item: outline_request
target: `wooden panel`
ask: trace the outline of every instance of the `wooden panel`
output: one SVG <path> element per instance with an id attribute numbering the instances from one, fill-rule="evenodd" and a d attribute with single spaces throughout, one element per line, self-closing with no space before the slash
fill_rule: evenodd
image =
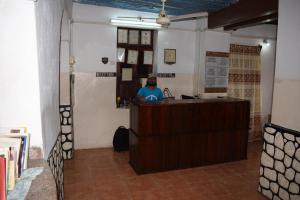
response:
<path id="1" fill-rule="evenodd" d="M 246 102 L 242 102 L 236 103 L 236 129 L 241 129 L 243 130 L 250 129 L 249 125 L 250 111 L 250 102 L 248 101 Z"/>
<path id="2" fill-rule="evenodd" d="M 163 148 L 162 143 L 159 137 L 157 136 L 153 136 L 151 137 L 141 137 L 140 139 L 139 137 L 141 146 L 140 145 L 139 150 L 143 153 L 141 157 L 141 163 L 143 163 L 143 167 L 142 171 L 146 172 L 153 172 L 162 170 L 163 166 Z"/>
<path id="3" fill-rule="evenodd" d="M 227 92 L 227 88 L 205 88 L 205 93 L 223 93 Z"/>
<path id="4" fill-rule="evenodd" d="M 144 135 L 144 136 L 153 134 L 152 125 L 153 122 L 151 121 L 153 120 L 152 113 L 152 109 L 149 107 L 140 107 L 142 108 L 136 107 L 139 109 L 138 114 L 139 119 L 138 130 L 137 134 L 140 135 Z"/>
<path id="5" fill-rule="evenodd" d="M 171 170 L 175 168 L 179 168 L 179 154 L 180 150 L 178 147 L 179 138 L 175 135 L 169 135 L 167 136 L 159 137 L 159 141 L 161 142 L 162 146 L 163 150 L 162 148 L 163 162 L 161 168 L 162 169 L 158 171 L 164 170 L 163 171 L 167 170 Z M 173 153 L 170 153 L 171 152 Z"/>
<path id="6" fill-rule="evenodd" d="M 208 140 L 207 136 L 208 134 L 204 132 L 198 132 L 194 134 L 193 139 L 190 145 L 192 146 L 192 151 L 191 156 L 192 162 L 192 166 L 196 166 L 207 165 L 208 163 L 206 158 L 208 145 L 207 140 Z"/>
<path id="7" fill-rule="evenodd" d="M 165 135 L 171 133 L 171 131 L 170 130 L 172 126 L 170 116 L 171 118 L 170 108 L 168 107 L 155 106 L 153 107 L 147 107 L 152 110 L 152 134 L 155 135 Z"/>
<path id="8" fill-rule="evenodd" d="M 192 145 L 191 145 L 194 139 L 194 136 L 191 134 L 181 134 L 177 136 L 178 139 L 177 148 L 179 152 L 178 153 L 178 167 L 181 168 L 187 168 L 193 166 L 193 162 L 192 155 L 193 151 L 195 150 Z"/>
<path id="9" fill-rule="evenodd" d="M 139 141 L 135 133 L 131 130 L 129 132 L 129 144 L 130 142 L 129 151 L 129 162 L 138 174 L 139 173 L 140 173 L 142 168 L 140 159 L 142 155 L 142 153 L 141 155 L 138 149 L 140 145 L 139 142 Z"/>
<path id="10" fill-rule="evenodd" d="M 208 28 L 212 29 L 220 27 L 227 27 L 228 31 L 229 28 L 234 29 L 236 28 L 249 26 L 257 24 L 259 20 L 264 21 L 267 19 L 273 19 L 274 17 L 278 12 L 278 0 L 240 0 L 239 2 L 229 7 L 223 9 L 216 12 L 209 13 L 208 20 Z"/>
<path id="11" fill-rule="evenodd" d="M 244 159 L 246 158 L 249 120 L 249 113 L 250 105 L 248 101 L 237 100 L 228 98 L 223 100 L 210 100 L 171 101 L 157 105 L 138 104 L 131 106 L 132 112 L 139 115 L 137 124 L 139 133 L 135 133 L 130 142 L 130 163 L 137 173 L 141 174 L 146 173 L 205 165 Z M 137 120 L 136 116 L 131 114 L 131 120 Z M 131 121 L 131 125 L 136 127 L 135 123 Z"/>
<path id="12" fill-rule="evenodd" d="M 193 111 L 194 109 L 193 115 L 190 122 L 190 126 L 194 127 L 191 129 L 193 129 L 193 133 L 195 133 L 199 134 L 199 131 L 203 130 L 203 128 L 205 124 L 205 122 L 201 120 L 206 118 L 204 113 L 205 111 L 202 111 L 202 109 L 201 104 L 193 104 Z M 201 114 L 203 113 L 203 115 L 201 118 Z"/>
<path id="13" fill-rule="evenodd" d="M 278 13 L 274 13 L 272 14 L 260 17 L 258 17 L 254 19 L 244 21 L 240 22 L 225 26 L 224 29 L 225 30 L 234 30 L 247 27 L 251 25 L 252 26 L 263 24 L 270 23 L 274 22 L 272 23 L 276 25 L 277 25 L 278 21 L 277 23 L 278 17 Z"/>
<path id="14" fill-rule="evenodd" d="M 119 29 L 124 29 L 128 30 L 128 34 L 131 29 L 139 32 L 139 44 L 129 44 L 119 43 L 117 44 L 117 48 L 125 48 L 125 59 L 123 63 L 121 62 L 117 62 L 117 69 L 116 92 L 116 96 L 121 98 L 121 104 L 123 104 L 124 100 L 129 101 L 131 101 L 136 95 L 139 89 L 142 86 L 140 78 L 142 78 L 147 77 L 149 73 L 153 73 L 152 72 L 153 65 L 144 65 L 143 63 L 143 59 L 144 51 L 153 51 L 153 30 L 146 30 L 151 32 L 151 45 L 142 45 L 141 42 L 141 31 L 145 31 L 144 29 L 122 28 Z M 130 50 L 134 50 L 138 51 L 138 59 L 137 64 L 129 64 L 127 63 L 128 51 Z M 132 81 L 122 81 L 122 69 L 125 68 L 132 68 Z M 128 39 L 129 39 L 129 35 L 128 35 Z"/>
<path id="15" fill-rule="evenodd" d="M 130 111 L 130 128 L 136 133 L 140 132 L 139 131 L 138 127 L 140 118 L 139 117 L 139 112 L 138 114 L 139 110 L 138 107 L 134 106 L 131 106 Z"/>
<path id="16" fill-rule="evenodd" d="M 181 105 L 177 105 L 171 106 L 169 107 L 169 111 L 171 114 L 171 118 L 170 118 L 172 122 L 171 125 L 171 133 L 174 134 L 178 134 L 183 133 L 185 134 L 194 132 L 193 131 L 193 126 L 191 126 L 191 120 L 193 116 L 194 109 L 194 105 L 192 104 L 185 104 Z"/>
<path id="17" fill-rule="evenodd" d="M 229 57 L 229 53 L 224 52 L 220 52 L 206 51 L 206 56 L 215 57 Z"/>

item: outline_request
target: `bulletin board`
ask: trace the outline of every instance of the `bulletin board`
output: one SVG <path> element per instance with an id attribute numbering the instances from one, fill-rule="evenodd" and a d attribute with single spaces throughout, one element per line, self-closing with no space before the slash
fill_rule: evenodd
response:
<path id="1" fill-rule="evenodd" d="M 228 80 L 229 60 L 229 53 L 221 52 L 214 52 L 208 51 L 206 52 L 205 73 L 205 92 L 208 93 L 223 93 L 227 92 Z"/>
<path id="2" fill-rule="evenodd" d="M 135 98 L 139 89 L 142 85 L 141 84 L 141 78 L 147 78 L 148 74 L 152 73 L 153 69 L 153 65 L 154 51 L 153 44 L 154 30 L 118 27 L 117 32 L 117 54 L 116 87 L 116 103 L 119 98 L 120 106 L 117 102 L 117 107 L 126 108 L 126 103 Z"/>

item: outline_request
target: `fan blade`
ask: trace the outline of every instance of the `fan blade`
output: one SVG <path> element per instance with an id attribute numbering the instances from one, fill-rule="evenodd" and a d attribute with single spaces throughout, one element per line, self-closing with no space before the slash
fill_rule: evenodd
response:
<path id="1" fill-rule="evenodd" d="M 195 13 L 183 15 L 175 16 L 171 16 L 169 17 L 171 22 L 185 21 L 190 20 L 196 19 L 204 17 L 207 17 L 208 15 L 208 13 L 206 12 L 198 12 L 200 13 Z"/>
<path id="2" fill-rule="evenodd" d="M 123 16 L 119 16 L 116 18 L 123 19 L 137 19 L 141 20 L 146 19 L 156 19 L 156 17 L 135 17 Z"/>
<path id="3" fill-rule="evenodd" d="M 142 19 L 156 19 L 156 17 L 142 17 Z"/>
<path id="4" fill-rule="evenodd" d="M 116 18 L 138 18 L 140 17 L 135 17 L 123 16 L 119 16 Z"/>

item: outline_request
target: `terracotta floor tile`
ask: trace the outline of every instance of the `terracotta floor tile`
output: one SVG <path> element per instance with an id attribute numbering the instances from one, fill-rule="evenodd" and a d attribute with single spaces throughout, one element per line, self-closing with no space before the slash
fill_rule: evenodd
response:
<path id="1" fill-rule="evenodd" d="M 93 192 L 93 187 L 89 184 L 91 183 L 83 182 L 79 182 L 81 183 L 67 184 L 64 187 L 65 195 L 65 199 L 72 199 L 72 200 L 77 198 L 80 199 L 79 197 L 83 198 L 84 199 L 88 199 L 88 197 L 93 198 L 91 197 L 90 197 L 90 193 Z"/>
<path id="2" fill-rule="evenodd" d="M 131 192 L 131 194 L 132 200 L 168 200 L 171 198 L 167 196 L 167 194 L 160 190 L 147 190 L 145 191 L 135 191 Z"/>
<path id="3" fill-rule="evenodd" d="M 235 200 L 264 200 L 268 199 L 263 196 L 257 191 L 252 191 L 250 192 L 246 192 L 248 193 L 241 192 L 233 195 L 234 199 Z"/>
<path id="4" fill-rule="evenodd" d="M 260 155 L 262 147 L 261 141 L 248 144 L 248 159 L 246 160 L 207 166 L 142 175 L 137 175 L 128 163 L 129 159 L 129 152 L 114 152 L 112 148 L 81 150 L 75 150 L 74 159 L 66 161 L 64 167 L 65 199 L 68 200 L 149 200 L 239 200 L 266 200 L 257 190 L 258 184 Z"/>
<path id="5" fill-rule="evenodd" d="M 72 194 L 72 196 L 70 197 L 66 196 L 65 199 L 80 200 L 94 200 L 95 198 L 93 194 L 89 193 L 86 193 L 82 194 L 76 195 L 78 194 Z"/>
<path id="6" fill-rule="evenodd" d="M 153 178 L 149 176 L 139 176 L 137 177 L 132 177 L 125 179 L 125 184 L 126 182 L 129 191 L 131 192 L 138 191 L 142 191 L 153 190 L 158 189 L 158 185 L 154 182 Z"/>
<path id="7" fill-rule="evenodd" d="M 116 191 L 107 191 L 97 190 L 99 191 L 94 191 L 92 194 L 92 198 L 96 200 L 131 200 L 131 199 L 128 194 L 123 191 L 122 192 Z"/>
<path id="8" fill-rule="evenodd" d="M 80 173 L 81 172 L 75 172 L 71 174 L 65 172 L 64 176 L 69 178 L 65 178 L 64 183 L 65 185 L 77 183 L 86 182 L 90 182 L 92 180 L 92 176 L 89 170 L 86 170 Z"/>
<path id="9" fill-rule="evenodd" d="M 111 192 L 112 194 L 117 193 L 121 193 L 125 191 L 127 189 L 122 181 L 118 179 L 109 179 L 105 181 L 101 180 L 96 180 L 92 186 L 90 187 L 93 187 L 93 191 L 100 191 Z"/>
<path id="10" fill-rule="evenodd" d="M 189 184 L 187 180 L 183 177 L 178 174 L 175 171 L 171 173 L 162 173 L 154 174 L 153 177 L 154 181 L 158 186 L 160 189 L 167 190 L 183 189 L 188 188 L 189 186 Z"/>
<path id="11" fill-rule="evenodd" d="M 116 175 L 121 176 L 119 177 L 126 179 L 124 178 L 136 177 L 137 175 L 132 168 L 133 167 L 130 167 L 128 163 L 125 166 L 121 167 L 117 167 L 117 170 L 115 174 Z"/>

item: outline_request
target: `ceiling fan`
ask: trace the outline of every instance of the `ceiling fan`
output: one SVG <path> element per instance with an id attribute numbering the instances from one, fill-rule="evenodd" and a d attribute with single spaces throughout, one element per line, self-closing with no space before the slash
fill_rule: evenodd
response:
<path id="1" fill-rule="evenodd" d="M 162 9 L 160 11 L 158 18 L 156 18 L 156 23 L 161 24 L 163 26 L 170 26 L 168 25 L 172 22 L 180 21 L 184 21 L 196 19 L 209 16 L 207 12 L 203 12 L 188 14 L 184 15 L 174 16 L 169 17 L 166 13 L 165 8 L 165 4 L 167 0 L 161 0 L 162 5 Z"/>
<path id="2" fill-rule="evenodd" d="M 155 24 L 160 25 L 163 27 L 168 27 L 172 21 L 173 22 L 184 21 L 196 19 L 209 16 L 207 12 L 201 12 L 183 15 L 175 16 L 168 16 L 165 10 L 165 4 L 167 0 L 161 0 L 161 5 L 162 5 L 161 9 L 157 18 L 149 17 L 151 18 L 145 17 L 118 17 L 118 19 L 131 19 L 134 21 L 142 22 L 146 22 L 149 20 L 153 21 Z"/>
<path id="3" fill-rule="evenodd" d="M 167 15 L 165 11 L 165 4 L 166 0 L 161 0 L 162 5 L 162 9 L 160 11 L 158 18 L 156 18 L 156 23 L 160 24 L 164 26 L 168 26 L 170 23 L 171 22 L 169 17 Z"/>

